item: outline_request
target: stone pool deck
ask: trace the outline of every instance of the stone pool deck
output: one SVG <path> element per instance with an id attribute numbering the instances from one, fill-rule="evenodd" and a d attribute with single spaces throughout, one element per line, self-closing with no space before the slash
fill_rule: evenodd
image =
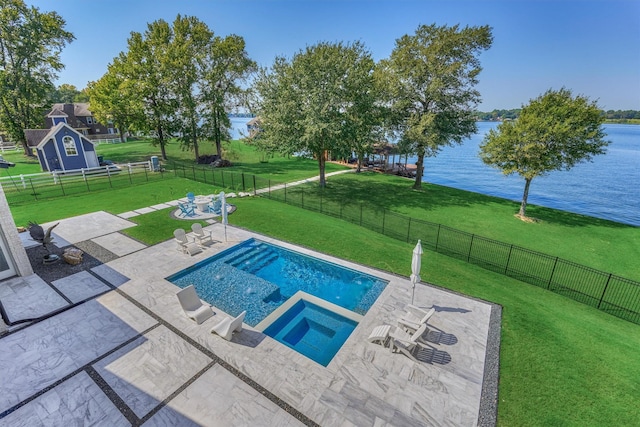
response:
<path id="1" fill-rule="evenodd" d="M 421 283 L 415 290 L 415 305 L 436 308 L 428 338 L 431 347 L 418 352 L 419 363 L 366 340 L 374 326 L 394 323 L 411 299 L 411 284 L 408 279 L 354 264 L 229 226 L 225 227 L 217 222 L 207 227 L 219 241 L 193 257 L 179 252 L 173 239 L 148 247 L 118 232 L 135 224 L 122 217 L 100 212 L 63 220 L 55 230 L 57 245 L 72 244 L 85 249 L 88 259 L 97 260 L 89 268 L 52 280 L 45 274 L 0 281 L 0 299 L 11 321 L 60 311 L 44 320 L 12 326 L 0 338 L 0 426 L 77 424 L 120 425 L 247 425 L 398 426 L 491 425 L 495 424 L 500 307 Z M 185 316 L 174 294 L 179 289 L 164 278 L 251 237 L 255 237 L 389 280 L 388 286 L 328 366 L 324 367 L 246 325 L 230 342 L 210 333 L 211 326 L 227 315 L 214 307 L 215 315 L 199 326 Z"/>

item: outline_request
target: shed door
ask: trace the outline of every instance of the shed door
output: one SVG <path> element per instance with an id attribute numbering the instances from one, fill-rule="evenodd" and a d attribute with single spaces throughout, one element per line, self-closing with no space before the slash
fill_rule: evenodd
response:
<path id="1" fill-rule="evenodd" d="M 95 151 L 85 151 L 85 155 L 86 163 L 88 168 L 94 168 L 99 167 L 99 164 Z"/>

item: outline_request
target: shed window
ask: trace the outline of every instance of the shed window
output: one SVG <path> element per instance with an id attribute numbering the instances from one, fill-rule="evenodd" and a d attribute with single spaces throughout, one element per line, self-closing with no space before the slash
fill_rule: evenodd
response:
<path id="1" fill-rule="evenodd" d="M 76 141 L 71 137 L 66 135 L 63 139 L 63 145 L 67 156 L 74 156 L 78 154 L 77 151 Z"/>

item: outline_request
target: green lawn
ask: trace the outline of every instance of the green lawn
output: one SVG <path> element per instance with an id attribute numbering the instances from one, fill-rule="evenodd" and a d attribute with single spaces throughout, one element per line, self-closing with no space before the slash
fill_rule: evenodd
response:
<path id="1" fill-rule="evenodd" d="M 417 191 L 411 188 L 412 181 L 399 177 L 373 173 L 345 174 L 330 178 L 326 190 L 320 191 L 316 183 L 288 189 L 288 197 L 294 198 L 298 192 L 305 191 L 304 200 L 310 204 L 313 197 L 319 198 L 321 192 L 324 203 L 344 204 L 350 206 L 362 204 L 370 209 L 377 210 L 385 209 L 418 219 L 440 224 L 481 236 L 507 243 L 517 245 L 635 280 L 640 281 L 640 228 L 586 216 L 530 205 L 527 214 L 540 220 L 536 223 L 523 222 L 514 216 L 519 207 L 519 203 L 503 199 L 432 184 L 423 184 L 423 190 Z"/>

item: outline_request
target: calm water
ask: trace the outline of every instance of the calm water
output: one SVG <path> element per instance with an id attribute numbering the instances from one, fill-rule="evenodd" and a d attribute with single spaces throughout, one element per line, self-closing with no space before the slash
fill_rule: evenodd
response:
<path id="1" fill-rule="evenodd" d="M 587 215 L 612 220 L 618 222 L 640 226 L 640 198 L 637 193 L 640 186 L 640 125 L 625 125 L 609 124 L 604 126 L 608 140 L 613 141 L 607 150 L 607 154 L 595 157 L 593 163 L 585 163 L 577 165 L 569 171 L 552 172 L 548 176 L 536 178 L 531 182 L 528 203 Z M 524 187 L 524 180 L 517 175 L 506 177 L 499 171 L 483 164 L 478 156 L 479 146 L 488 130 L 497 127 L 497 122 L 478 122 L 478 132 L 463 144 L 458 146 L 445 148 L 438 156 L 425 159 L 425 169 L 423 181 L 499 197 L 520 202 Z M 246 123 L 249 119 L 234 118 L 232 134 L 234 138 L 239 138 L 246 133 Z M 416 158 L 409 158 L 409 163 L 415 163 Z"/>

